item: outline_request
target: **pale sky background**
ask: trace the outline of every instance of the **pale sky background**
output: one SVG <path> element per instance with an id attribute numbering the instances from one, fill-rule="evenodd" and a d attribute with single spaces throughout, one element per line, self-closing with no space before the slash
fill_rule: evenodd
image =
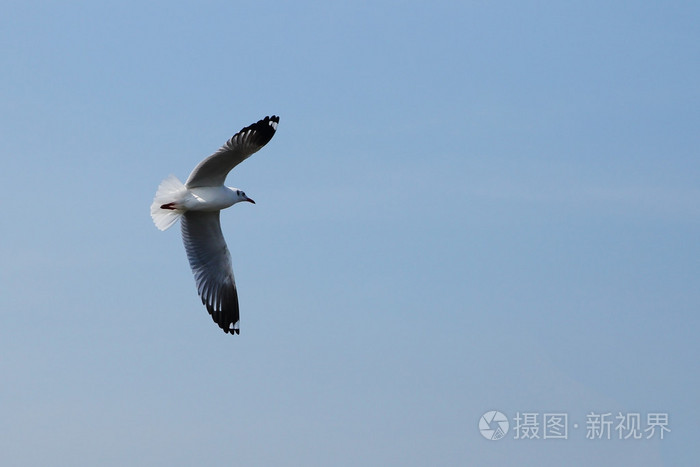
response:
<path id="1" fill-rule="evenodd" d="M 0 464 L 11 466 L 268 466 L 585 465 L 698 466 L 700 425 L 700 157 L 700 4 L 696 2 L 497 2 L 474 1 L 380 2 L 4 2 L 0 19 L 0 53 L 2 225 L 0 295 Z M 227 183 L 245 190 L 258 204 L 234 206 L 222 215 L 222 226 L 233 257 L 242 313 L 240 337 L 221 333 L 200 303 L 177 228 L 159 233 L 150 220 L 149 207 L 159 182 L 171 172 L 184 180 L 192 168 L 241 128 L 269 114 L 281 115 L 279 130 L 270 144 L 234 171 Z M 641 413 L 668 413 L 670 431 L 664 439 L 586 440 L 587 413 Z M 569 439 L 515 440 L 512 425 L 517 412 L 564 412 L 569 416 Z M 477 429 L 480 416 L 489 410 L 501 410 L 511 421 L 511 431 L 500 441 L 485 440 Z"/>

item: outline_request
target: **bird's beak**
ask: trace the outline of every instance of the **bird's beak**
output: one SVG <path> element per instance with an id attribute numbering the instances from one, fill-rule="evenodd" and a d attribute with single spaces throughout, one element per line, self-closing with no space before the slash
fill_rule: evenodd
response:
<path id="1" fill-rule="evenodd" d="M 252 204 L 256 204 L 254 200 L 250 198 L 246 197 L 247 198 L 243 201 L 246 201 L 252 203 Z"/>

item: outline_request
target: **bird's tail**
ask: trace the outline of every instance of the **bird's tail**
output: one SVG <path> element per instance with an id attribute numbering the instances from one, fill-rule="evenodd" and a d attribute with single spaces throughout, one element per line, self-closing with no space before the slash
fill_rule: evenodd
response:
<path id="1" fill-rule="evenodd" d="M 186 187 L 178 178 L 173 175 L 169 175 L 166 179 L 163 180 L 159 186 L 151 206 L 151 216 L 156 227 L 163 231 L 170 227 L 181 217 L 184 212 L 176 207 L 176 203 L 181 200 L 186 192 Z"/>

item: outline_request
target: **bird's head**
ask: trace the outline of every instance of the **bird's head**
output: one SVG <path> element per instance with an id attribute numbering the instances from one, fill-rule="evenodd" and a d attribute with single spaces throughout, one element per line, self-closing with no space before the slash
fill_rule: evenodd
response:
<path id="1" fill-rule="evenodd" d="M 231 188 L 235 196 L 235 199 L 234 204 L 242 201 L 249 202 L 253 204 L 255 204 L 254 200 L 246 196 L 246 195 L 242 190 L 234 188 Z"/>

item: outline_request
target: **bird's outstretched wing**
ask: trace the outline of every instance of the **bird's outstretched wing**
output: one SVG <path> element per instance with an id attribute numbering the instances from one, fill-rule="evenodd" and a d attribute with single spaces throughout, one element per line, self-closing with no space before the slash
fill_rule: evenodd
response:
<path id="1" fill-rule="evenodd" d="M 185 184 L 189 188 L 207 186 L 218 186 L 223 184 L 229 171 L 241 162 L 256 152 L 269 142 L 274 135 L 279 121 L 279 116 L 269 116 L 239 131 L 216 152 L 199 163 L 190 174 Z"/>
<path id="2" fill-rule="evenodd" d="M 236 287 L 232 267 L 230 255 L 221 230 L 219 215 L 220 211 L 207 212 L 203 211 L 190 211 L 183 214 L 181 222 L 182 237 L 192 271 L 194 275 L 198 292 L 213 320 L 227 333 L 239 333 L 239 307 Z"/>

